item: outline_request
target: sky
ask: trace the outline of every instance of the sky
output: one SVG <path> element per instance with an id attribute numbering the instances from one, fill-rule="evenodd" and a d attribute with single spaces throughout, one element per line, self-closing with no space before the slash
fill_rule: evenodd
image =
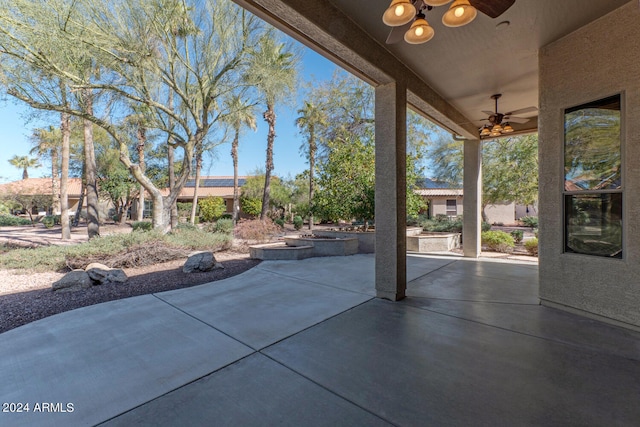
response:
<path id="1" fill-rule="evenodd" d="M 35 128 L 43 128 L 51 125 L 59 127 L 57 115 L 51 117 L 50 121 L 43 119 L 29 119 L 30 107 L 10 101 L 0 103 L 0 183 L 8 182 L 22 179 L 22 171 L 9 163 L 9 159 L 16 155 L 20 156 L 27 155 L 32 147 L 30 136 Z M 300 153 L 299 147 L 305 140 L 303 135 L 299 133 L 295 125 L 296 113 L 302 102 L 294 102 L 292 107 L 276 107 L 277 120 L 276 125 L 276 138 L 274 144 L 274 175 L 285 177 L 292 177 L 308 168 L 306 160 Z M 246 130 L 241 137 L 239 148 L 239 175 L 251 175 L 258 167 L 264 170 L 268 128 L 262 117 L 261 105 L 256 110 L 257 131 Z M 300 81 L 317 80 L 329 80 L 338 66 L 316 53 L 305 46 L 300 68 Z M 230 152 L 230 142 L 216 148 L 214 156 L 206 156 L 202 175 L 234 175 Z M 51 172 L 50 164 L 45 163 L 41 168 L 29 168 L 29 177 L 41 177 L 50 176 Z"/>

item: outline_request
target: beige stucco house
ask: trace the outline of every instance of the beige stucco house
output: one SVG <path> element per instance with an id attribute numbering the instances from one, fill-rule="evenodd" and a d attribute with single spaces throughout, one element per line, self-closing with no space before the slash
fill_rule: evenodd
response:
<path id="1" fill-rule="evenodd" d="M 425 44 L 385 43 L 391 29 L 381 21 L 390 0 L 234 0 L 241 5 L 376 87 L 376 208 L 377 238 L 375 272 L 377 297 L 393 300 L 404 299 L 406 286 L 406 108 L 412 108 L 464 141 L 464 256 L 474 258 L 480 256 L 480 215 L 482 168 L 480 129 L 488 122 L 480 119 L 484 110 L 494 110 L 492 95 L 501 93 L 500 113 L 528 110 L 524 123 L 509 122 L 514 134 L 539 132 L 539 216 L 540 224 L 539 293 L 541 303 L 640 330 L 640 226 L 636 223 L 640 206 L 640 82 L 640 6 L 637 0 L 517 0 L 496 16 L 479 12 L 472 23 L 458 28 L 442 25 L 442 17 L 450 5 L 438 6 L 424 12 L 436 35 Z M 608 168 L 619 176 L 604 189 L 590 184 L 576 191 L 564 186 L 587 168 L 590 173 L 599 160 L 591 161 L 602 152 L 608 153 Z M 598 151 L 593 145 L 602 142 L 593 138 L 600 123 L 604 125 L 609 150 Z M 472 2 L 488 11 L 496 2 Z M 590 138 L 576 138 L 579 133 Z"/>

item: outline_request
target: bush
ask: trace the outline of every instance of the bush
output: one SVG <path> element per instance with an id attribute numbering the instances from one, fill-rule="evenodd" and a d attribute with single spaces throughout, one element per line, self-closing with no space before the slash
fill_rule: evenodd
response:
<path id="1" fill-rule="evenodd" d="M 514 247 L 514 241 L 512 236 L 505 232 L 501 231 L 487 231 L 481 233 L 482 244 L 486 246 L 490 249 L 499 252 L 508 253 L 512 251 Z"/>
<path id="2" fill-rule="evenodd" d="M 520 220 L 525 226 L 533 228 L 537 228 L 538 226 L 538 217 L 532 216 L 526 216 L 521 218 L 520 219 Z"/>
<path id="3" fill-rule="evenodd" d="M 186 248 L 193 250 L 200 250 L 215 251 L 230 248 L 232 241 L 232 234 L 215 233 L 211 233 L 196 227 L 190 228 L 180 228 L 166 235 L 165 238 L 171 245 Z"/>
<path id="4" fill-rule="evenodd" d="M 0 226 L 15 226 L 30 225 L 32 224 L 30 220 L 16 216 L 12 215 L 0 215 Z"/>
<path id="5" fill-rule="evenodd" d="M 518 243 L 522 242 L 524 234 L 523 231 L 519 230 L 514 230 L 510 233 L 516 243 Z"/>
<path id="6" fill-rule="evenodd" d="M 454 220 L 447 219 L 446 215 L 437 215 L 435 220 L 426 220 L 422 221 L 421 225 L 425 231 L 432 232 L 446 232 L 461 233 L 463 223 L 461 217 Z"/>
<path id="7" fill-rule="evenodd" d="M 235 228 L 235 236 L 246 241 L 263 242 L 269 241 L 274 236 L 281 231 L 279 226 L 269 219 L 262 220 L 257 219 L 253 220 L 243 220 L 238 223 Z"/>
<path id="8" fill-rule="evenodd" d="M 60 225 L 60 215 L 48 215 L 44 217 L 43 217 L 41 221 L 46 228 L 50 228 L 54 226 L 55 225 Z"/>
<path id="9" fill-rule="evenodd" d="M 482 222 L 481 227 L 481 231 L 485 232 L 486 231 L 490 231 L 492 226 L 490 223 L 486 222 Z"/>
<path id="10" fill-rule="evenodd" d="M 206 197 L 198 201 L 198 204 L 200 212 L 200 217 L 201 221 L 206 222 L 212 222 L 218 219 L 226 210 L 226 206 L 223 197 Z"/>
<path id="11" fill-rule="evenodd" d="M 234 228 L 234 224 L 232 219 L 230 219 L 220 218 L 216 223 L 215 232 L 220 233 L 226 234 L 230 234 L 233 233 Z"/>
<path id="12" fill-rule="evenodd" d="M 529 253 L 533 256 L 538 256 L 538 239 L 534 237 L 534 238 L 527 240 L 524 244 L 525 247 Z"/>
<path id="13" fill-rule="evenodd" d="M 191 203 L 193 202 L 177 202 L 176 205 L 178 212 L 178 216 L 181 217 L 190 217 L 193 204 Z M 196 209 L 196 216 L 198 213 L 198 209 Z"/>
<path id="14" fill-rule="evenodd" d="M 242 211 L 251 216 L 256 217 L 261 214 L 262 206 L 262 201 L 260 198 L 244 197 L 240 197 L 240 203 Z"/>
<path id="15" fill-rule="evenodd" d="M 274 220 L 274 223 L 281 227 L 279 228 L 284 228 L 285 222 L 286 221 L 282 218 L 277 218 L 279 219 Z"/>
<path id="16" fill-rule="evenodd" d="M 303 224 L 303 220 L 301 216 L 295 216 L 293 220 L 294 229 L 299 230 L 302 228 Z"/>
<path id="17" fill-rule="evenodd" d="M 136 221 L 132 223 L 133 232 L 134 231 L 139 231 L 143 232 L 150 231 L 154 228 L 152 222 L 146 221 Z"/>

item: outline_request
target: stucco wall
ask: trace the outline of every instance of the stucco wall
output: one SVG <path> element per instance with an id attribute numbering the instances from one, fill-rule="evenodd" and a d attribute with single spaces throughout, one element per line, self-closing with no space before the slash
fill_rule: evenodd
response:
<path id="1" fill-rule="evenodd" d="M 512 201 L 511 203 L 505 203 L 485 206 L 485 212 L 487 216 L 488 222 L 491 224 L 498 224 L 511 225 L 515 223 L 515 205 Z"/>
<path id="2" fill-rule="evenodd" d="M 637 2 L 633 1 L 587 26 L 541 49 L 539 56 L 540 74 L 539 162 L 540 166 L 539 198 L 540 238 L 540 295 L 543 303 L 579 310 L 636 328 L 640 327 L 640 74 L 640 13 Z M 563 109 L 614 95 L 622 92 L 623 222 L 623 260 L 563 253 L 563 209 L 562 205 L 563 173 Z"/>

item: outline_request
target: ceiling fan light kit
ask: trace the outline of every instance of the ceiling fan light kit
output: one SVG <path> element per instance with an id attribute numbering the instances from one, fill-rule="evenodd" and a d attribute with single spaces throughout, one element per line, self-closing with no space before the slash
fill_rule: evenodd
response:
<path id="1" fill-rule="evenodd" d="M 383 21 L 386 25 L 394 27 L 404 25 L 412 21 L 416 15 L 416 9 L 410 0 L 392 0 L 391 4 L 384 13 L 383 17 Z"/>
<path id="2" fill-rule="evenodd" d="M 405 41 L 410 44 L 418 44 L 423 43 L 429 41 L 433 37 L 435 32 L 433 28 L 429 25 L 425 18 L 424 14 L 420 13 L 412 24 L 410 29 L 405 33 L 404 38 Z"/>
<path id="3" fill-rule="evenodd" d="M 442 21 L 445 26 L 452 27 L 457 27 L 465 25 L 473 21 L 477 15 L 477 9 L 470 4 L 468 0 L 456 0 L 450 7 L 448 11 L 443 16 Z"/>
<path id="4" fill-rule="evenodd" d="M 479 135 L 481 138 L 496 137 L 514 132 L 514 128 L 510 125 L 509 121 L 512 121 L 516 123 L 526 123 L 530 119 L 516 116 L 514 115 L 538 110 L 536 107 L 529 107 L 503 114 L 498 112 L 498 99 L 503 95 L 499 94 L 495 94 L 491 96 L 495 103 L 495 111 L 482 111 L 490 116 L 486 119 L 489 123 L 482 126 L 479 130 Z"/>
<path id="5" fill-rule="evenodd" d="M 450 27 L 457 27 L 465 25 L 473 21 L 476 17 L 479 11 L 491 18 L 498 17 L 514 4 L 515 0 L 396 0 L 392 0 L 390 5 L 384 13 L 382 19 L 384 23 L 392 28 L 386 40 L 386 44 L 394 44 L 404 39 L 407 43 L 414 44 L 424 43 L 432 38 L 433 27 L 423 25 L 425 21 L 425 11 L 430 11 L 435 7 L 445 5 L 453 1 L 453 3 L 442 17 L 443 25 Z M 422 33 L 427 32 L 428 36 L 424 37 L 416 28 L 422 28 Z M 420 19 L 424 20 L 417 26 L 413 24 Z"/>

